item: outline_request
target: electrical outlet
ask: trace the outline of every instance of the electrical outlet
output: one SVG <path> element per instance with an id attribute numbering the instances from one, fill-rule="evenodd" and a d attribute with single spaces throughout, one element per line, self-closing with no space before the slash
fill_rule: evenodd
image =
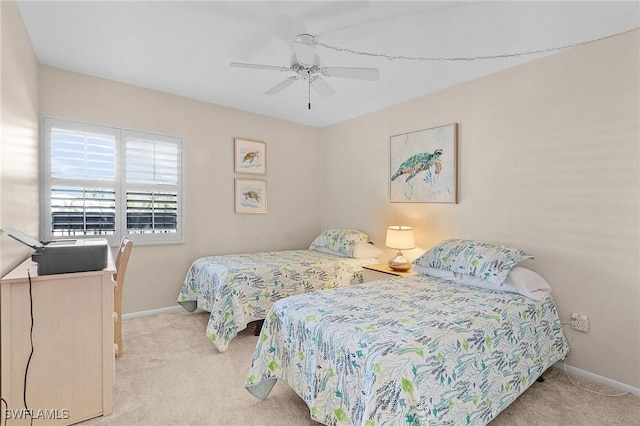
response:
<path id="1" fill-rule="evenodd" d="M 588 332 L 589 326 L 588 317 L 585 315 L 576 313 L 572 313 L 571 318 L 571 327 L 576 330 L 586 333 Z"/>

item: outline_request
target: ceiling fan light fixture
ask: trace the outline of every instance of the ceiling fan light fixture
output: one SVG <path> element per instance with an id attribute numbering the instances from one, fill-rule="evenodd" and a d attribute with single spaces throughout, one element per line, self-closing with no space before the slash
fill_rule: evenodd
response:
<path id="1" fill-rule="evenodd" d="M 296 37 L 295 42 L 312 46 L 315 44 L 316 40 L 315 36 L 309 34 L 303 33 L 305 34 L 301 34 Z"/>
<path id="2" fill-rule="evenodd" d="M 316 61 L 315 48 L 315 37 L 311 35 L 307 34 L 302 34 L 297 36 L 295 41 L 292 43 L 297 63 L 301 65 L 306 67 L 310 67 L 314 66 Z"/>

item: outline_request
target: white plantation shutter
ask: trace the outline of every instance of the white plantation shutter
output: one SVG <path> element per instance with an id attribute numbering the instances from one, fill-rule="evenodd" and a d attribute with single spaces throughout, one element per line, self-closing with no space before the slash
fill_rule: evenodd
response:
<path id="1" fill-rule="evenodd" d="M 127 183 L 177 186 L 180 168 L 179 147 L 176 142 L 166 141 L 156 139 L 144 139 L 134 136 L 127 132 L 126 136 L 126 163 Z"/>
<path id="2" fill-rule="evenodd" d="M 114 188 L 89 188 L 81 186 L 56 186 L 51 187 L 50 193 L 51 201 L 51 213 L 48 217 L 51 221 L 51 232 L 53 238 L 69 236 L 73 237 L 82 236 L 98 236 L 115 235 L 116 203 L 116 194 Z"/>
<path id="3" fill-rule="evenodd" d="M 126 148 L 126 231 L 131 234 L 162 234 L 178 232 L 180 220 L 179 210 L 180 204 L 181 148 L 179 139 L 131 132 L 123 132 Z"/>
<path id="4" fill-rule="evenodd" d="M 56 239 L 68 237 L 103 236 L 114 239 L 116 233 L 116 219 L 117 155 L 117 146 L 118 132 L 108 128 L 100 128 L 77 123 L 65 123 L 45 120 L 45 148 L 43 152 L 45 172 L 44 199 L 48 200 L 44 205 L 43 223 L 44 239 Z"/>
<path id="5" fill-rule="evenodd" d="M 42 229 L 43 239 L 53 239 L 103 236 L 108 238 L 114 246 L 126 235 L 139 242 L 159 242 L 178 241 L 182 239 L 181 213 L 182 141 L 178 138 L 53 119 L 45 118 L 43 136 L 43 202 Z"/>
<path id="6" fill-rule="evenodd" d="M 116 136 L 112 134 L 102 134 L 86 131 L 81 125 L 75 129 L 51 127 L 51 136 L 50 154 L 51 162 L 51 177 L 59 179 L 80 180 L 95 180 L 115 182 L 116 174 Z"/>

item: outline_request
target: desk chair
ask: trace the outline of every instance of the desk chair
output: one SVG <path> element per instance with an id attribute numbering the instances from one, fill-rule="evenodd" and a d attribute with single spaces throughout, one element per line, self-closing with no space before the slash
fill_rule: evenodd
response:
<path id="1" fill-rule="evenodd" d="M 117 255 L 115 263 L 116 268 L 116 272 L 114 275 L 114 280 L 116 284 L 114 292 L 114 310 L 115 314 L 114 333 L 114 342 L 116 346 L 116 357 L 121 357 L 123 353 L 121 318 L 122 302 L 122 294 L 126 271 L 133 244 L 133 243 L 128 237 L 124 237 L 121 242 Z"/>

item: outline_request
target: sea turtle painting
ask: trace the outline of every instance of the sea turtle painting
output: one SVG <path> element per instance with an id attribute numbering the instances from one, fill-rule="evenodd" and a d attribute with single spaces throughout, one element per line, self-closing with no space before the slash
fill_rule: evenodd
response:
<path id="1" fill-rule="evenodd" d="M 257 151 L 248 151 L 244 156 L 242 162 L 244 163 L 249 162 L 247 163 L 252 164 L 254 160 L 258 160 L 259 158 L 259 152 Z"/>
<path id="2" fill-rule="evenodd" d="M 251 191 L 244 192 L 243 195 L 245 199 L 245 200 L 254 201 L 259 203 L 260 201 L 260 196 L 256 191 L 250 190 Z"/>
<path id="3" fill-rule="evenodd" d="M 419 172 L 429 170 L 431 166 L 434 166 L 434 171 L 437 175 L 442 169 L 442 164 L 439 159 L 443 152 L 441 149 L 437 149 L 432 153 L 425 152 L 416 154 L 410 157 L 401 164 L 396 172 L 390 177 L 392 182 L 402 175 L 408 175 L 404 182 L 408 182 L 413 179 Z"/>

